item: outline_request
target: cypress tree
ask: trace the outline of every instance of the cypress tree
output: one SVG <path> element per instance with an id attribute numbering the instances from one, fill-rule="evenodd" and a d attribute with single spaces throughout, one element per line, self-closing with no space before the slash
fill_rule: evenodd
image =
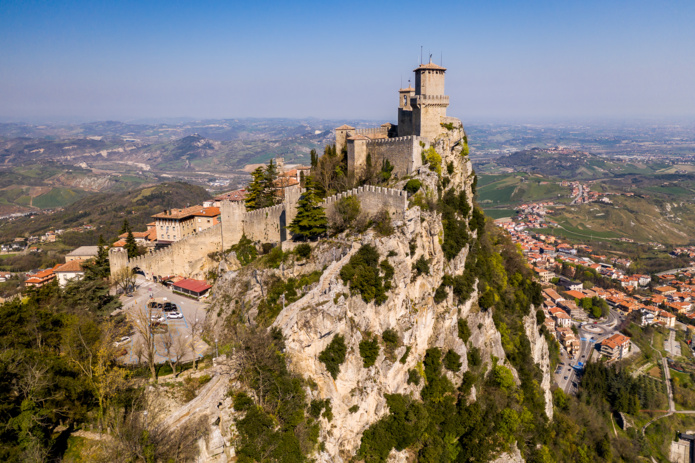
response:
<path id="1" fill-rule="evenodd" d="M 327 220 L 324 208 L 320 206 L 320 198 L 317 191 L 317 185 L 309 175 L 305 180 L 306 190 L 299 199 L 297 215 L 287 229 L 302 239 L 314 239 L 327 232 Z"/>

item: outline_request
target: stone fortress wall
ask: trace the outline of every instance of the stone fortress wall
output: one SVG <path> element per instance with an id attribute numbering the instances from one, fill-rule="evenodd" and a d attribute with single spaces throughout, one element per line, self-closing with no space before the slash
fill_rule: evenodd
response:
<path id="1" fill-rule="evenodd" d="M 145 273 L 146 278 L 150 279 L 154 276 L 160 277 L 177 275 L 192 276 L 203 278 L 208 263 L 208 254 L 221 250 L 221 223 L 175 242 L 165 248 L 128 260 L 125 249 L 113 248 L 109 251 L 110 262 L 112 274 L 115 266 L 126 266 L 132 269 L 138 268 Z M 122 254 L 113 260 L 114 254 Z"/>
<path id="2" fill-rule="evenodd" d="M 366 185 L 326 198 L 323 203 L 327 216 L 330 217 L 334 213 L 337 202 L 344 198 L 351 196 L 357 197 L 360 201 L 361 211 L 369 215 L 373 215 L 384 209 L 390 212 L 393 218 L 397 220 L 403 220 L 408 206 L 407 193 L 406 191 Z"/>
<path id="3" fill-rule="evenodd" d="M 380 168 L 384 160 L 388 160 L 394 167 L 393 171 L 396 175 L 401 176 L 407 175 L 417 170 L 422 164 L 422 159 L 421 154 L 422 150 L 429 147 L 429 140 L 415 135 L 410 136 L 382 139 L 368 141 L 366 146 L 367 152 L 371 154 L 372 161 L 374 165 Z"/>
<path id="4" fill-rule="evenodd" d="M 211 253 L 221 251 L 223 247 L 227 249 L 238 242 L 243 235 L 255 242 L 280 244 L 291 237 L 286 228 L 296 215 L 296 204 L 303 190 L 298 187 L 292 187 L 286 194 L 286 199 L 283 203 L 270 207 L 247 212 L 243 204 L 227 201 L 221 204 L 222 223 L 214 226 L 178 241 L 165 248 L 128 260 L 126 251 L 121 248 L 112 248 L 109 252 L 111 272 L 115 273 L 125 267 L 141 270 L 147 279 L 177 275 L 196 278 L 205 278 L 206 269 L 213 263 L 207 256 Z M 323 203 L 326 213 L 329 217 L 334 212 L 337 201 L 347 196 L 355 196 L 360 200 L 362 212 L 372 215 L 384 209 L 390 212 L 395 220 L 403 220 L 407 206 L 407 195 L 406 191 L 370 186 L 363 186 L 326 198 Z"/>
<path id="5" fill-rule="evenodd" d="M 376 127 L 374 128 L 367 128 L 355 129 L 355 132 L 360 135 L 371 137 L 379 137 L 388 138 L 388 127 Z"/>

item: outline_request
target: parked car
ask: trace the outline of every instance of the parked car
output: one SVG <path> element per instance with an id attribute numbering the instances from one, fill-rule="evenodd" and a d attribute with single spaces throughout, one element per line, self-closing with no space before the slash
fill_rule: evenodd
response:
<path id="1" fill-rule="evenodd" d="M 131 338 L 128 336 L 124 336 L 114 343 L 115 346 L 119 346 L 124 344 L 128 342 L 130 342 Z"/>
<path id="2" fill-rule="evenodd" d="M 151 316 L 151 321 L 157 323 L 162 323 L 166 321 L 166 317 L 162 315 L 159 315 L 155 314 Z"/>
<path id="3" fill-rule="evenodd" d="M 183 319 L 183 317 L 182 313 L 178 312 L 170 312 L 167 314 L 167 318 L 172 319 Z"/>

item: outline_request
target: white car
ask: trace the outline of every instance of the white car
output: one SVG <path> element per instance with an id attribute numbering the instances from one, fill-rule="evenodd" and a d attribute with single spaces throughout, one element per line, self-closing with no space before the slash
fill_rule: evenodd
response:
<path id="1" fill-rule="evenodd" d="M 163 315 L 152 315 L 151 318 L 151 322 L 156 323 L 162 323 L 166 321 L 166 317 Z"/>
<path id="2" fill-rule="evenodd" d="M 182 313 L 178 312 L 171 312 L 167 314 L 167 318 L 170 319 L 183 319 L 183 317 Z"/>
<path id="3" fill-rule="evenodd" d="M 116 346 L 119 346 L 124 344 L 130 342 L 131 338 L 128 336 L 122 336 L 118 341 L 114 342 L 115 347 Z"/>

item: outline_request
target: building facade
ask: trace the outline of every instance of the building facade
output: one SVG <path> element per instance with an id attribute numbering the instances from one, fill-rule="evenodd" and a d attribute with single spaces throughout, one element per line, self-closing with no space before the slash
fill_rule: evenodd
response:
<path id="1" fill-rule="evenodd" d="M 219 223 L 220 212 L 220 208 L 214 207 L 193 206 L 185 209 L 176 209 L 168 210 L 152 216 L 155 220 L 157 241 L 164 242 L 176 242 L 186 237 L 202 231 Z"/>

